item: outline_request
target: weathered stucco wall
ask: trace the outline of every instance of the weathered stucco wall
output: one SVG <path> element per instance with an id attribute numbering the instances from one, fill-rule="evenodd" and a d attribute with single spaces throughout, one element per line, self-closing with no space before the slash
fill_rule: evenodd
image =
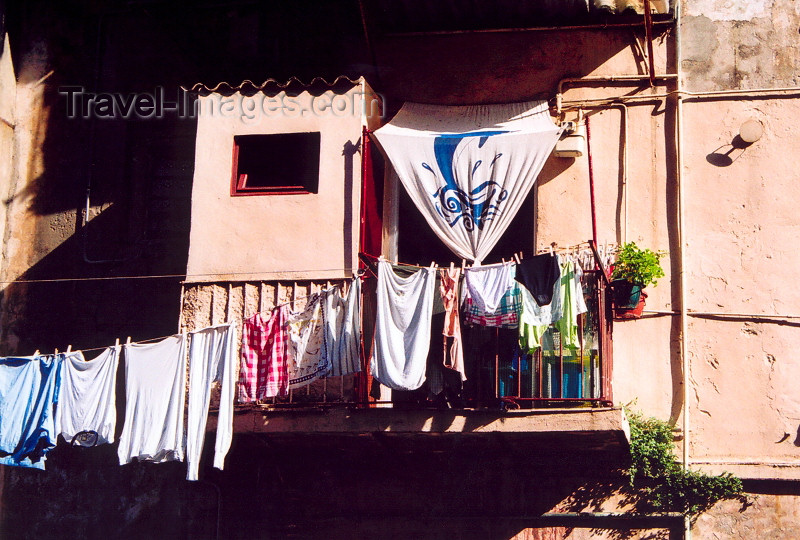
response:
<path id="1" fill-rule="evenodd" d="M 187 276 L 190 281 L 209 281 L 223 279 L 334 279 L 349 276 L 356 264 L 359 229 L 360 187 L 360 155 L 358 147 L 361 135 L 363 100 L 363 88 L 357 85 L 341 96 L 329 91 L 317 97 L 305 91 L 296 97 L 287 97 L 283 92 L 272 98 L 260 95 L 249 98 L 237 93 L 229 98 L 214 94 L 200 98 L 195 168 L 192 196 L 192 221 Z M 281 195 L 230 196 L 230 190 L 234 135 L 272 133 L 321 132 L 318 193 Z"/>
<path id="2" fill-rule="evenodd" d="M 164 530 L 188 537 L 214 537 L 215 495 L 223 498 L 223 537 L 251 536 L 254 529 L 279 535 L 298 530 L 284 510 L 299 508 L 303 526 L 343 534 L 352 533 L 352 500 L 374 513 L 358 519 L 365 538 L 380 527 L 401 534 L 451 530 L 478 538 L 514 536 L 527 525 L 497 522 L 496 515 L 587 509 L 602 511 L 625 510 L 613 496 L 601 504 L 570 505 L 589 475 L 605 472 L 595 458 L 571 459 L 555 470 L 549 462 L 525 469 L 518 455 L 494 463 L 504 474 L 491 473 L 485 454 L 408 456 L 392 450 L 366 460 L 346 448 L 332 454 L 323 445 L 297 452 L 240 433 L 234 440 L 235 466 L 193 494 L 184 492 L 181 471 L 157 466 L 118 467 L 112 455 L 63 453 L 49 473 L 4 469 L 2 496 L 12 526 L 34 534 L 58 529 L 81 535 L 89 524 L 98 537 L 123 531 L 127 536 Z M 246 123 L 240 117 L 201 122 L 197 150 L 190 274 L 265 273 L 252 279 L 287 279 L 262 286 L 260 282 L 187 284 L 182 311 L 186 329 L 243 316 L 313 290 L 301 273 L 283 274 L 284 270 L 311 270 L 315 279 L 342 279 L 353 266 L 357 237 L 359 153 L 352 152 L 349 190 L 343 150 L 360 139 L 360 117 L 324 118 L 314 116 Z M 694 310 L 739 314 L 799 314 L 800 292 L 791 285 L 800 257 L 792 242 L 799 233 L 795 160 L 800 145 L 797 96 L 686 100 L 683 122 L 687 307 Z M 800 475 L 800 405 L 796 387 L 798 336 L 796 319 L 708 315 L 689 319 L 691 460 L 709 471 L 729 470 L 757 481 L 783 477 L 780 489 L 765 489 L 743 513 L 736 502 L 722 503 L 700 517 L 693 530 L 699 538 L 797 538 L 800 525 L 797 479 Z M 563 77 L 644 73 L 641 51 L 627 31 L 595 30 L 586 32 L 546 32 L 395 38 L 375 43 L 384 90 L 395 110 L 402 100 L 458 104 L 514 101 L 552 95 Z M 628 107 L 627 170 L 622 174 L 622 110 L 586 108 L 590 124 L 600 243 L 629 240 L 670 252 L 664 263 L 669 275 L 649 290 L 648 309 L 673 313 L 679 307 L 674 100 L 660 98 Z M 797 85 L 799 6 L 791 0 L 736 2 L 709 0 L 683 3 L 683 68 L 688 91 Z M 47 122 L 52 117 L 40 79 L 47 74 L 44 49 L 28 51 L 17 95 L 16 160 L 10 187 L 3 275 L 14 278 L 49 257 L 57 270 L 65 269 L 59 247 L 75 253 L 74 225 L 85 187 L 81 173 L 63 208 L 41 210 L 30 206 L 40 177 L 52 185 L 69 176 L 68 150 L 43 152 L 46 140 L 64 142 Z M 678 317 L 653 312 L 642 319 L 614 325 L 615 400 L 680 425 L 683 396 Z M 326 166 L 317 197 L 294 202 L 292 197 L 229 197 L 231 142 L 233 134 L 323 129 Z M 153 337 L 165 325 L 149 324 L 147 313 L 177 314 L 177 287 L 133 292 L 121 286 L 110 291 L 93 284 L 83 288 L 53 289 L 50 306 L 81 298 L 80 319 L 69 321 L 58 311 L 50 317 L 85 329 L 84 346 L 100 346 L 122 328 L 140 332 L 135 338 Z M 588 163 L 585 156 L 574 161 L 551 157 L 537 184 L 536 245 L 571 245 L 590 238 Z M 600 83 L 569 88 L 565 100 L 629 93 L 637 85 Z M 756 117 L 764 126 L 764 137 L 745 149 L 733 142 L 742 121 Z M 672 35 L 655 41 L 656 66 L 659 73 L 675 71 Z M 24 287 L 5 292 L 4 316 L 19 320 L 15 297 L 26 301 Z M 173 244 L 164 243 L 157 261 L 181 259 Z M 156 307 L 133 320 L 135 296 Z M 6 345 L 15 346 L 15 327 L 3 321 Z M 448 529 L 442 514 L 458 510 L 460 521 Z M 161 272 L 156 261 L 126 270 Z M 662 83 L 641 93 L 664 93 L 675 86 Z M 119 271 L 122 267 L 91 267 L 92 275 Z M 315 504 L 326 510 L 320 522 L 312 520 Z M 601 533 L 574 529 L 574 539 Z M 93 217 L 114 206 L 97 204 Z M 177 144 L 176 152 L 184 158 L 192 152 Z M 42 339 L 56 339 L 32 326 Z"/>
<path id="3" fill-rule="evenodd" d="M 4 41 L 0 58 L 0 193 L 4 199 L 7 199 L 12 184 L 14 173 L 14 134 L 16 91 L 16 80 L 13 67 L 9 40 L 6 34 Z M 5 203 L 0 208 L 0 240 L 5 238 L 7 210 Z"/>
<path id="4" fill-rule="evenodd" d="M 800 260 L 790 241 L 800 233 L 794 202 L 798 193 L 792 157 L 799 151 L 796 121 L 799 105 L 795 96 L 766 95 L 753 98 L 688 100 L 684 106 L 683 131 L 686 230 L 687 308 L 694 311 L 755 315 L 746 317 L 691 317 L 687 333 L 691 372 L 689 393 L 691 459 L 712 470 L 731 469 L 746 477 L 800 477 L 800 453 L 798 437 L 800 405 L 792 384 L 800 375 L 793 353 L 800 344 L 794 319 L 756 317 L 760 315 L 796 315 L 800 300 L 796 289 L 789 286 Z M 679 308 L 678 270 L 679 252 L 675 175 L 674 104 L 663 99 L 628 106 L 627 184 L 622 188 L 622 113 L 617 109 L 589 112 L 599 237 L 600 241 L 636 240 L 641 245 L 671 252 L 664 262 L 669 275 L 648 291 L 647 310 L 673 312 Z M 678 350 L 679 328 L 676 316 L 652 314 L 638 321 L 616 323 L 614 331 L 615 399 L 662 418 L 679 421 L 682 404 L 682 375 Z M 764 32 L 759 46 L 772 57 L 784 54 L 768 42 L 795 45 L 800 24 L 796 3 L 789 2 L 719 3 L 714 10 L 706 10 L 710 28 L 698 28 L 687 22 L 681 29 L 686 48 L 687 90 L 787 85 L 794 82 L 776 63 L 762 64 L 758 80 L 714 80 L 715 74 L 729 73 L 731 67 L 711 56 L 703 74 L 689 62 L 698 47 L 737 47 L 747 41 L 730 29 L 742 24 L 742 5 L 765 16 L 745 23 L 752 33 Z M 552 157 L 538 185 L 537 243 L 545 245 L 554 239 L 567 244 L 584 240 L 590 236 L 587 160 L 585 156 L 573 162 Z M 741 124 L 752 117 L 764 125 L 763 138 L 745 149 L 735 140 Z M 565 100 L 597 95 L 576 88 L 565 95 Z M 619 94 L 618 85 L 606 84 L 604 95 Z M 777 26 L 793 28 L 791 36 L 774 33 Z"/>
<path id="5" fill-rule="evenodd" d="M 791 286 L 800 263 L 800 254 L 791 244 L 800 232 L 795 202 L 800 194 L 793 162 L 784 158 L 800 153 L 800 128 L 794 120 L 800 113 L 800 102 L 792 98 L 686 104 L 686 217 L 688 301 L 690 309 L 703 312 L 755 314 L 767 317 L 714 317 L 692 318 L 689 329 L 693 393 L 691 397 L 693 428 L 692 456 L 697 460 L 761 463 L 794 463 L 794 477 L 800 477 L 800 396 L 793 381 L 800 379 L 800 366 L 795 355 L 800 345 L 797 319 L 772 318 L 768 315 L 797 315 L 800 298 L 797 288 Z M 746 149 L 730 149 L 742 121 L 756 117 L 764 126 L 764 137 Z M 731 164 L 718 166 L 712 155 L 731 151 Z"/>
<path id="6" fill-rule="evenodd" d="M 684 15 L 681 32 L 684 43 L 682 68 L 691 91 L 704 91 L 737 88 L 770 88 L 797 85 L 800 44 L 800 4 L 792 0 L 755 0 L 739 1 L 717 0 L 683 0 Z"/>

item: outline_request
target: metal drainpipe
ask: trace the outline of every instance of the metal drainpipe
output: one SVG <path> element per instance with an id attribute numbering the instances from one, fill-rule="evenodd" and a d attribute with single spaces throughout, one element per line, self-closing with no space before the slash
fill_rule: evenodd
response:
<path id="1" fill-rule="evenodd" d="M 592 238 L 596 246 L 598 242 L 596 208 L 593 169 L 593 165 L 591 149 L 591 139 L 590 120 L 588 115 L 585 120 L 586 130 L 586 142 L 587 150 L 588 170 L 590 193 L 591 216 L 592 234 Z"/>
<path id="2" fill-rule="evenodd" d="M 681 351 L 683 375 L 683 448 L 682 455 L 684 468 L 688 469 L 689 463 L 689 423 L 688 386 L 690 381 L 689 372 L 689 362 L 687 332 L 688 328 L 688 312 L 686 296 L 685 231 L 685 197 L 683 171 L 682 108 L 682 80 L 680 76 L 682 56 L 680 36 L 680 29 L 681 1 L 676 3 L 676 21 L 675 44 L 676 72 L 678 72 L 676 102 L 676 179 L 678 191 L 678 229 L 679 251 L 680 316 L 681 322 Z"/>
<path id="3" fill-rule="evenodd" d="M 628 188 L 627 184 L 628 164 L 627 142 L 628 138 L 628 107 L 623 103 L 610 104 L 608 108 L 618 108 L 621 112 L 621 120 L 623 133 L 622 148 L 623 157 L 622 158 L 622 176 L 623 206 L 624 210 L 622 220 L 622 233 L 621 238 L 623 243 L 627 243 L 628 215 Z"/>
<path id="4" fill-rule="evenodd" d="M 559 115 L 562 111 L 564 86 L 569 84 L 582 83 L 607 82 L 644 81 L 649 81 L 649 75 L 608 75 L 606 76 L 587 76 L 575 78 L 565 78 L 560 80 L 557 86 L 556 103 L 556 108 Z M 654 79 L 661 80 L 670 80 L 677 79 L 677 74 L 662 74 L 660 75 L 655 75 Z M 648 95 L 643 97 L 652 98 L 657 96 Z M 587 99 L 587 103 L 593 101 Z"/>
<path id="5" fill-rule="evenodd" d="M 676 148 L 676 179 L 678 191 L 678 230 L 680 271 L 679 276 L 680 298 L 681 353 L 683 376 L 683 430 L 682 461 L 684 470 L 689 470 L 690 460 L 690 408 L 688 403 L 690 376 L 690 365 L 688 347 L 688 320 L 685 248 L 685 200 L 683 170 L 682 107 L 683 96 L 681 35 L 681 8 L 682 0 L 678 0 L 675 5 L 675 56 L 676 64 L 675 71 L 677 75 L 676 86 L 676 124 L 675 128 Z M 684 539 L 691 540 L 692 534 L 691 517 L 687 514 L 684 518 Z"/>

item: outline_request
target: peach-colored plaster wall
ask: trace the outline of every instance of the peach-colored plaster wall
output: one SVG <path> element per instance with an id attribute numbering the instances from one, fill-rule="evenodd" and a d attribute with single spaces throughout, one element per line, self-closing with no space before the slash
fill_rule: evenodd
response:
<path id="1" fill-rule="evenodd" d="M 796 209 L 798 194 L 795 158 L 800 150 L 797 121 L 800 109 L 796 96 L 771 95 L 756 97 L 687 99 L 683 107 L 683 181 L 685 188 L 685 220 L 687 308 L 694 311 L 735 314 L 800 315 L 800 290 L 792 285 L 800 257 L 792 242 L 800 233 Z M 674 314 L 680 307 L 679 282 L 680 243 L 677 226 L 677 185 L 675 179 L 674 100 L 660 98 L 651 103 L 628 104 L 627 198 L 622 187 L 622 115 L 619 109 L 588 109 L 600 243 L 632 240 L 644 246 L 670 252 L 663 262 L 668 275 L 648 291 L 647 310 L 673 313 L 652 313 L 637 321 L 616 322 L 614 329 L 614 393 L 617 404 L 635 401 L 634 408 L 675 423 L 680 428 L 683 403 L 679 318 Z M 698 467 L 718 472 L 727 468 L 746 478 L 800 478 L 800 395 L 795 388 L 800 372 L 795 352 L 800 348 L 799 319 L 709 316 L 690 316 L 687 335 L 690 364 L 690 458 Z M 590 238 L 588 160 L 585 156 L 573 160 L 551 157 L 537 184 L 537 246 L 555 241 L 564 246 Z M 698 30 L 697 20 L 689 19 L 683 36 L 693 55 L 705 45 L 721 53 L 737 46 L 734 22 L 713 20 L 709 29 Z M 626 93 L 619 85 L 610 83 L 571 88 L 564 96 L 565 101 Z M 731 146 L 742 123 L 752 117 L 764 124 L 763 138 L 745 149 Z M 758 84 L 785 83 L 782 65 L 765 64 Z M 625 50 L 598 67 L 594 73 L 625 73 Z M 708 85 L 692 86 L 701 76 L 696 59 L 687 64 L 687 90 L 708 90 Z M 784 2 L 768 2 L 763 7 L 785 18 L 793 8 Z M 668 44 L 656 42 L 657 54 L 663 55 Z M 712 155 L 729 153 L 730 164 Z M 663 93 L 674 87 L 664 85 L 653 92 Z M 778 35 L 781 18 L 769 35 Z M 740 78 L 736 84 L 752 83 L 756 81 Z"/>
<path id="2" fill-rule="evenodd" d="M 236 94 L 227 98 L 215 94 L 200 98 L 193 191 L 190 245 L 187 273 L 188 281 L 210 281 L 222 279 L 333 279 L 349 276 L 356 262 L 360 192 L 360 154 L 357 150 L 361 136 L 362 116 L 362 87 L 358 85 L 344 95 L 335 95 L 331 90 L 317 97 L 305 92 L 292 99 L 281 93 L 273 99 L 259 94 L 251 98 Z M 243 134 L 267 134 L 321 131 L 319 186 L 317 194 L 268 195 L 231 197 L 230 190 L 232 163 L 233 136 Z M 343 108 L 339 111 L 325 106 L 332 103 Z"/>
<path id="3" fill-rule="evenodd" d="M 800 262 L 800 253 L 792 244 L 800 233 L 796 204 L 800 191 L 792 157 L 800 153 L 800 128 L 795 120 L 800 114 L 800 104 L 794 99 L 768 99 L 713 103 L 694 103 L 686 105 L 686 157 L 684 173 L 687 179 L 688 307 L 696 311 L 773 315 L 800 315 L 800 292 L 793 284 Z M 689 328 L 693 391 L 691 403 L 696 435 L 691 454 L 698 460 L 765 461 L 793 462 L 800 470 L 800 439 L 800 396 L 794 383 L 800 379 L 798 319 L 693 318 Z M 750 147 L 730 153 L 735 160 L 728 166 L 713 166 L 706 157 L 712 152 L 727 152 L 743 121 L 756 117 L 764 126 L 764 136 Z"/>

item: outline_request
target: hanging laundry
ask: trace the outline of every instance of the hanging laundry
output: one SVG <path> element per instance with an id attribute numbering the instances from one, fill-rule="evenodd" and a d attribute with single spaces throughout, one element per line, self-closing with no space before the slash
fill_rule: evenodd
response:
<path id="1" fill-rule="evenodd" d="M 560 264 L 561 275 L 554 289 L 551 304 L 544 306 L 540 306 L 536 303 L 531 294 L 524 290 L 522 294 L 523 302 L 520 331 L 520 346 L 522 350 L 531 353 L 538 348 L 541 340 L 550 324 L 554 324 L 561 336 L 563 347 L 578 348 L 580 344 L 578 334 L 578 315 L 587 311 L 581 284 L 576 272 L 574 263 L 569 259 Z"/>
<path id="2" fill-rule="evenodd" d="M 314 294 L 307 299 L 306 307 L 299 311 L 291 313 L 287 316 L 287 326 L 289 341 L 288 380 L 288 389 L 294 389 L 309 385 L 315 380 L 329 372 L 331 367 L 323 353 L 323 345 L 325 334 L 325 327 L 323 317 L 322 295 Z"/>
<path id="3" fill-rule="evenodd" d="M 324 291 L 323 317 L 325 322 L 324 349 L 324 357 L 331 367 L 330 376 L 340 376 L 355 373 L 361 371 L 360 343 L 361 338 L 360 319 L 360 307 L 361 283 L 360 279 L 354 279 L 351 283 L 345 299 L 340 294 L 340 287 L 333 287 Z"/>
<path id="4" fill-rule="evenodd" d="M 288 335 L 286 329 L 286 322 L 289 310 L 287 305 L 281 305 L 272 310 L 270 318 L 266 322 L 260 313 L 254 315 L 243 322 L 240 375 L 238 385 L 238 401 L 243 402 L 251 402 L 286 394 L 288 383 Z"/>
<path id="5" fill-rule="evenodd" d="M 106 444 L 114 442 L 116 424 L 116 389 L 117 373 L 121 348 L 117 346 L 107 348 L 91 360 L 85 360 L 82 352 L 78 351 L 65 354 L 61 385 L 59 391 L 59 402 L 56 411 L 56 432 L 62 435 L 67 442 L 71 443 L 77 434 L 83 432 L 93 432 L 97 434 L 97 444 Z"/>
<path id="6" fill-rule="evenodd" d="M 452 265 L 449 269 L 443 269 L 439 270 L 441 280 L 440 289 L 440 295 L 444 304 L 445 314 L 443 333 L 444 349 L 444 365 L 460 374 L 462 381 L 466 380 L 463 353 L 462 339 L 459 315 L 459 287 L 461 276 L 461 269 Z M 449 337 L 452 341 L 451 346 L 447 347 Z"/>
<path id="7" fill-rule="evenodd" d="M 235 347 L 236 325 L 232 323 L 207 328 L 190 333 L 189 360 L 189 388 L 186 450 L 187 480 L 198 480 L 199 463 L 204 443 L 212 383 L 216 381 L 220 382 L 221 387 L 215 446 L 214 468 L 224 469 L 224 461 L 231 444 L 233 429 L 233 400 L 236 381 L 235 368 L 236 368 Z"/>
<path id="8" fill-rule="evenodd" d="M 477 310 L 483 313 L 496 313 L 500 307 L 501 301 L 513 287 L 516 269 L 516 263 L 501 263 L 497 264 L 470 267 L 465 270 L 465 282 L 468 294 Z"/>
<path id="9" fill-rule="evenodd" d="M 497 310 L 493 312 L 487 312 L 483 311 L 479 308 L 471 297 L 467 296 L 464 302 L 464 322 L 474 325 L 517 329 L 519 320 L 519 313 L 521 309 L 521 305 L 520 286 L 515 283 L 512 286 L 501 299 Z"/>
<path id="10" fill-rule="evenodd" d="M 370 369 L 371 375 L 382 384 L 392 389 L 409 391 L 419 388 L 425 381 L 426 362 L 430 344 L 431 321 L 436 273 L 433 268 L 423 268 L 406 278 L 396 276 L 388 262 L 382 260 L 378 261 L 377 312 Z"/>
<path id="11" fill-rule="evenodd" d="M 63 355 L 48 356 L 0 358 L 0 464 L 45 469 L 46 452 L 55 447 L 57 436 L 53 408 L 58 401 L 58 391 L 62 375 Z"/>
<path id="12" fill-rule="evenodd" d="M 563 345 L 570 348 L 578 348 L 580 344 L 578 333 L 578 315 L 585 313 L 587 309 L 584 298 L 583 290 L 573 262 L 568 260 L 562 267 L 561 288 L 563 316 L 554 324 L 561 334 Z"/>
<path id="13" fill-rule="evenodd" d="M 140 461 L 163 462 L 184 460 L 184 405 L 186 389 L 186 335 L 173 335 L 153 344 L 128 344 L 124 345 L 126 382 L 126 413 L 118 450 L 119 463 L 123 465 L 136 458 Z"/>
<path id="14" fill-rule="evenodd" d="M 439 292 L 441 285 L 441 278 L 438 272 L 436 274 L 436 283 L 434 287 L 434 298 L 433 302 L 432 315 L 437 315 L 445 312 L 445 309 L 441 295 Z M 420 268 L 419 266 L 392 264 L 390 263 L 393 272 L 400 277 L 405 278 L 415 274 Z"/>
<path id="15" fill-rule="evenodd" d="M 521 261 L 517 265 L 515 279 L 525 287 L 539 306 L 544 306 L 550 304 L 552 299 L 554 288 L 561 274 L 558 257 L 554 254 L 542 254 Z"/>
<path id="16" fill-rule="evenodd" d="M 562 315 L 562 300 L 561 267 L 560 260 L 556 254 L 554 258 L 559 272 L 551 286 L 550 303 L 541 306 L 535 299 L 533 295 L 524 284 L 520 286 L 521 300 L 521 306 L 519 330 L 519 338 L 520 348 L 527 353 L 531 353 L 539 347 L 542 337 L 550 325 L 561 319 Z M 545 267 L 545 272 L 550 272 L 549 268 Z M 518 265 L 518 271 L 522 268 Z"/>

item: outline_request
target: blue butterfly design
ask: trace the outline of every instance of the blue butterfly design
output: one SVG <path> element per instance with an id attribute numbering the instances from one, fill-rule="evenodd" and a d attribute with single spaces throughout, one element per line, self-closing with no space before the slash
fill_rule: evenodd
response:
<path id="1" fill-rule="evenodd" d="M 483 182 L 468 192 L 460 188 L 456 182 L 454 157 L 458 145 L 465 139 L 479 137 L 478 147 L 482 148 L 490 136 L 506 133 L 509 131 L 498 130 L 474 132 L 461 134 L 441 134 L 434 138 L 434 152 L 436 163 L 444 181 L 444 185 L 431 195 L 436 201 L 435 206 L 440 216 L 453 228 L 460 220 L 468 231 L 472 231 L 476 226 L 480 231 L 490 221 L 501 213 L 499 206 L 508 197 L 508 192 L 497 182 L 490 180 Z M 483 161 L 478 159 L 472 167 L 470 174 L 471 179 L 479 172 Z M 495 163 L 503 154 L 497 153 L 485 171 L 490 172 Z M 427 163 L 422 162 L 422 167 L 436 175 L 434 169 Z"/>

